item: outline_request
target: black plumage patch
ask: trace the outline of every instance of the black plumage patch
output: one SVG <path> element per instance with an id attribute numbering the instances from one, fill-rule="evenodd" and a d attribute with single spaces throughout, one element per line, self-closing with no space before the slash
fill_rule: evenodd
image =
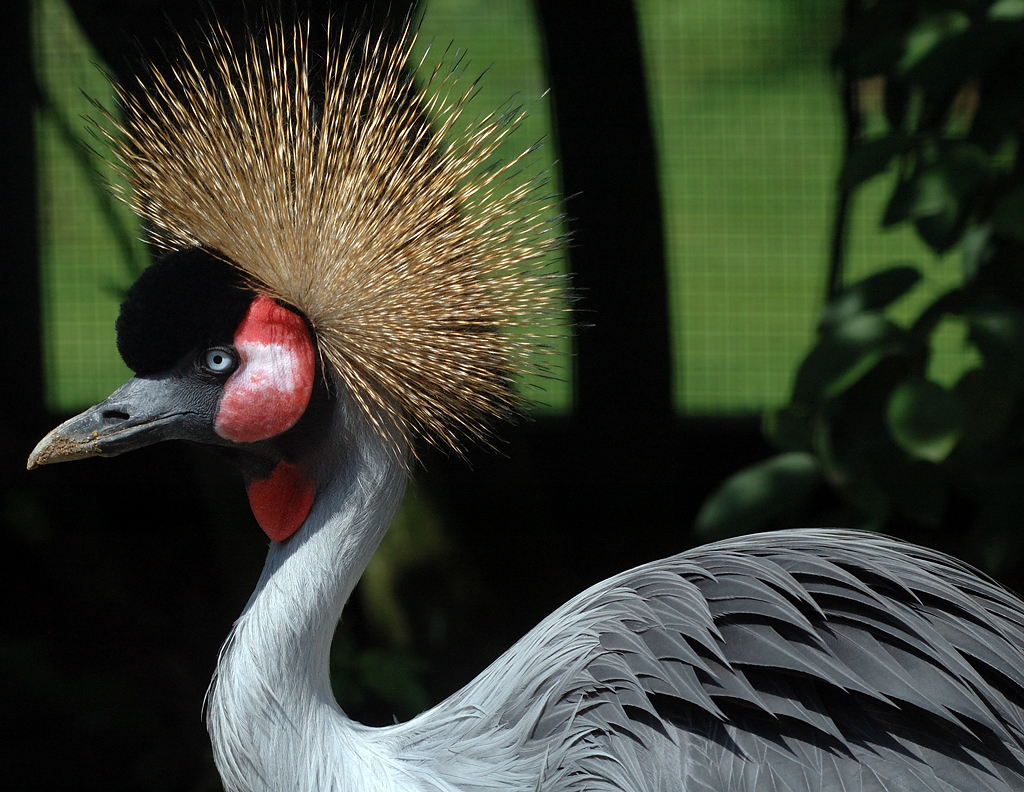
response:
<path id="1" fill-rule="evenodd" d="M 116 323 L 117 347 L 124 361 L 138 375 L 153 374 L 170 368 L 189 352 L 218 343 L 229 343 L 255 295 L 234 267 L 200 247 L 170 253 L 147 268 L 127 292 Z"/>

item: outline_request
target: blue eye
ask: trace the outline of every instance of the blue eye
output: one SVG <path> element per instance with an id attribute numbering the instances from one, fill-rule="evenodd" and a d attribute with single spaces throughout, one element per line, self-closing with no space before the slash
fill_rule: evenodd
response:
<path id="1" fill-rule="evenodd" d="M 224 348 L 212 348 L 205 353 L 204 361 L 204 365 L 210 372 L 219 374 L 227 372 L 233 369 L 236 365 L 237 361 L 234 355 Z"/>

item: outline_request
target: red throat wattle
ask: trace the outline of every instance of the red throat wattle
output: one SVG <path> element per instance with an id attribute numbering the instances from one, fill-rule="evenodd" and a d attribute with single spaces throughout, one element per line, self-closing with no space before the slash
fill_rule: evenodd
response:
<path id="1" fill-rule="evenodd" d="M 251 508 L 260 526 L 272 541 L 278 542 L 288 538 L 301 526 L 310 511 L 315 494 L 312 478 L 300 467 L 281 461 L 274 469 L 268 478 L 251 480 L 248 484 L 247 491 Z"/>
<path id="2" fill-rule="evenodd" d="M 271 438 L 292 428 L 301 417 L 309 402 L 315 378 L 315 353 L 308 329 L 301 317 L 264 296 L 259 296 L 251 304 L 233 339 L 240 358 L 238 368 L 226 382 L 214 424 L 216 434 L 234 442 L 254 442 Z M 247 489 L 251 507 L 261 527 L 273 541 L 281 541 L 295 532 L 305 519 L 312 505 L 314 486 L 310 474 L 299 466 L 282 461 L 274 468 L 269 477 L 248 482 Z"/>

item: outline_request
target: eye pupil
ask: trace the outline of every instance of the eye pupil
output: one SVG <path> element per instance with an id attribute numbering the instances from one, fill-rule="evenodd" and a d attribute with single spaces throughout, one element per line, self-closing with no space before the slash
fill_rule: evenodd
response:
<path id="1" fill-rule="evenodd" d="M 222 373 L 227 371 L 234 366 L 235 361 L 232 355 L 222 350 L 208 350 L 205 356 L 204 363 L 206 368 L 215 373 Z"/>

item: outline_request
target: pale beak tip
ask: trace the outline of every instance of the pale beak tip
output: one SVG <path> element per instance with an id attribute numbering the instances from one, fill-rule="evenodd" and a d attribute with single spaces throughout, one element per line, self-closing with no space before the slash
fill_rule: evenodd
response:
<path id="1" fill-rule="evenodd" d="M 29 456 L 27 462 L 27 470 L 32 470 L 49 462 L 54 453 L 55 447 L 59 447 L 62 439 L 58 433 L 58 429 L 54 429 L 39 441 Z"/>
<path id="2" fill-rule="evenodd" d="M 26 469 L 32 470 L 43 465 L 65 461 L 70 461 L 96 455 L 100 453 L 95 437 L 85 441 L 60 434 L 61 427 L 57 427 L 45 436 L 36 446 L 28 457 Z"/>

